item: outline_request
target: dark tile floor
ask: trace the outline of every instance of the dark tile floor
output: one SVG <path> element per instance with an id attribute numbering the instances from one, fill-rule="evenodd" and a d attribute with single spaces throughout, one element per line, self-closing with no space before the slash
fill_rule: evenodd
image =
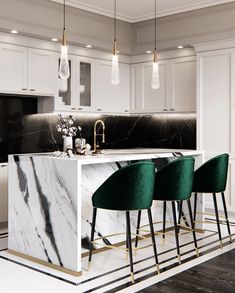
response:
<path id="1" fill-rule="evenodd" d="M 186 271 L 179 274 L 138 292 L 145 293 L 191 293 L 195 292 L 212 293 L 235 293 L 235 250 L 232 250 L 215 258 Z"/>

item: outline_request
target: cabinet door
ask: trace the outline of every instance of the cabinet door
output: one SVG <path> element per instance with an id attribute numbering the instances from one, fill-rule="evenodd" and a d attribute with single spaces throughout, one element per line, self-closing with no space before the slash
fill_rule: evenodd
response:
<path id="1" fill-rule="evenodd" d="M 77 62 L 77 57 L 75 56 L 70 56 L 69 59 L 70 72 L 70 76 L 67 80 L 65 79 L 60 79 L 58 75 L 59 66 L 60 62 L 60 56 L 57 56 L 57 64 L 56 85 L 55 107 L 55 111 L 77 111 L 79 106 L 79 97 L 77 94 L 78 83 Z"/>
<path id="2" fill-rule="evenodd" d="M 96 111 L 105 112 L 124 113 L 129 111 L 129 65 L 120 63 L 119 65 L 120 79 L 120 83 L 116 86 L 112 84 L 110 80 L 111 74 L 111 68 L 112 64 L 108 61 L 98 61 L 96 65 L 95 87 L 94 98 L 94 108 Z"/>
<path id="3" fill-rule="evenodd" d="M 156 90 L 152 89 L 151 85 L 152 75 L 152 62 L 146 63 L 132 66 L 131 71 L 131 82 L 132 108 L 132 112 L 140 113 L 144 112 L 151 113 L 158 112 L 162 112 L 167 110 L 166 98 L 168 89 L 167 88 L 167 72 L 168 68 L 166 63 L 159 62 L 160 87 L 160 88 Z"/>
<path id="4" fill-rule="evenodd" d="M 172 81 L 172 94 L 169 96 L 168 109 L 174 111 L 183 112 L 187 111 L 192 112 L 196 112 L 196 61 L 194 57 L 186 57 L 184 58 L 180 58 L 173 60 L 171 64 L 172 76 L 171 75 Z"/>
<path id="5" fill-rule="evenodd" d="M 77 74 L 78 72 L 77 78 L 78 78 L 76 83 L 77 85 L 76 91 L 76 95 L 78 99 L 78 110 L 81 111 L 91 111 L 93 108 L 94 83 L 95 82 L 94 78 L 95 68 L 95 62 L 93 59 L 87 58 L 78 57 L 77 60 Z"/>
<path id="6" fill-rule="evenodd" d="M 19 46 L 3 44 L 0 44 L 0 66 L 1 70 L 0 71 L 0 92 L 11 92 L 22 93 L 27 90 L 27 48 Z"/>
<path id="7" fill-rule="evenodd" d="M 206 54 L 200 57 L 199 62 L 199 67 L 200 77 L 198 81 L 199 83 L 199 102 L 198 129 L 199 133 L 198 140 L 198 148 L 206 151 L 211 157 L 215 154 L 224 152 L 231 153 L 231 124 L 230 120 L 231 114 L 231 97 L 230 54 L 225 52 L 216 52 Z"/>
<path id="8" fill-rule="evenodd" d="M 8 189 L 7 170 L 7 164 L 0 164 L 0 223 L 3 222 L 7 222 L 8 218 Z"/>
<path id="9" fill-rule="evenodd" d="M 47 50 L 28 49 L 28 90 L 33 93 L 36 93 L 46 95 L 55 95 L 55 77 L 56 59 L 56 55 L 54 52 L 46 51 Z"/>

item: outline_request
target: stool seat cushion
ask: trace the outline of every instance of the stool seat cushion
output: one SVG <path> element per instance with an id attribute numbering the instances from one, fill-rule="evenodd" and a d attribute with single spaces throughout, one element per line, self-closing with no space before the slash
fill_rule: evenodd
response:
<path id="1" fill-rule="evenodd" d="M 189 199 L 191 196 L 193 182 L 194 168 L 194 158 L 190 157 L 181 157 L 169 163 L 157 172 L 156 173 L 155 185 L 154 200 L 178 201 Z"/>
<path id="2" fill-rule="evenodd" d="M 113 174 L 97 189 L 93 195 L 92 199 L 93 207 L 111 210 L 121 210 L 125 211 L 146 209 L 150 208 L 152 204 L 154 188 L 155 178 L 155 164 L 151 162 L 144 162 L 146 161 L 132 164 L 124 167 L 120 169 Z"/>
<path id="3" fill-rule="evenodd" d="M 193 192 L 195 192 L 200 193 L 198 192 L 207 193 L 219 193 L 225 191 L 226 187 L 228 169 L 229 155 L 227 154 L 222 154 L 211 159 L 206 162 L 200 167 L 195 171 L 194 176 Z"/>

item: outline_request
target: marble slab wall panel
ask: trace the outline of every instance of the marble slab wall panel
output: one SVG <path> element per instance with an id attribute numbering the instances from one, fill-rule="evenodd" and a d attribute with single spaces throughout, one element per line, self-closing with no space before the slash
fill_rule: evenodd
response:
<path id="1" fill-rule="evenodd" d="M 9 156 L 9 195 L 9 237 L 8 244 L 8 248 L 39 259 L 57 265 L 76 271 L 80 271 L 81 267 L 80 261 L 81 247 L 81 241 L 78 235 L 80 232 L 78 222 L 78 209 L 77 205 L 80 200 L 78 196 L 77 163 L 75 160 L 65 160 L 23 156 Z"/>
<path id="2" fill-rule="evenodd" d="M 104 148 L 133 148 L 137 147 L 156 148 L 196 149 L 196 114 L 162 114 L 139 116 L 113 116 L 90 114 L 75 113 L 75 126 L 81 125 L 82 129 L 81 135 L 86 138 L 87 142 L 93 145 L 93 127 L 96 120 L 101 119 L 105 122 L 106 128 L 105 132 L 106 136 L 106 140 L 105 144 L 99 143 Z M 56 114 L 32 114 L 34 109 L 26 109 L 19 103 L 18 107 L 14 107 L 14 103 L 8 106 L 1 102 L 1 96 L 0 98 L 0 162 L 7 162 L 7 154 L 13 154 L 47 152 L 51 152 L 57 150 L 62 150 L 62 139 L 61 134 L 56 131 L 56 125 L 58 122 L 58 118 Z"/>

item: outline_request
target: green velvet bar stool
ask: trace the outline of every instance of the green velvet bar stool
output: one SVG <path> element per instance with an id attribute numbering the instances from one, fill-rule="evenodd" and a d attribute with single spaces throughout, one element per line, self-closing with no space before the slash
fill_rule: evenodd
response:
<path id="1" fill-rule="evenodd" d="M 126 249 L 129 253 L 131 277 L 132 283 L 134 283 L 133 255 L 132 252 L 131 229 L 130 222 L 130 211 L 147 210 L 148 214 L 149 223 L 151 231 L 152 242 L 156 264 L 159 273 L 159 268 L 156 244 L 155 239 L 152 219 L 151 208 L 153 197 L 155 178 L 155 165 L 151 162 L 144 161 L 144 162 L 133 163 L 120 169 L 110 176 L 95 192 L 92 197 L 93 209 L 93 214 L 91 234 L 91 242 L 89 252 L 89 263 L 91 262 L 92 256 L 97 209 L 102 209 L 118 211 L 126 211 Z"/>
<path id="2" fill-rule="evenodd" d="M 178 232 L 178 228 L 175 203 L 180 202 L 187 200 L 189 215 L 194 242 L 195 248 L 198 257 L 198 250 L 195 230 L 194 227 L 192 210 L 190 201 L 193 184 L 194 166 L 194 158 L 190 157 L 183 157 L 175 160 L 169 163 L 162 168 L 156 172 L 155 183 L 154 200 L 172 203 L 172 207 L 174 226 L 178 260 L 181 264 L 180 256 L 180 252 Z M 141 211 L 139 211 L 138 215 L 137 226 L 137 231 L 136 233 L 138 236 L 140 227 Z M 138 237 L 137 235 L 135 245 L 137 248 L 138 242 Z M 165 231 L 162 232 L 165 233 Z"/>
<path id="3" fill-rule="evenodd" d="M 194 222 L 196 221 L 197 199 L 197 193 L 213 194 L 213 198 L 216 220 L 219 238 L 222 248 L 222 240 L 218 210 L 217 202 L 216 193 L 221 193 L 222 200 L 224 211 L 228 232 L 230 239 L 230 243 L 232 240 L 229 222 L 226 204 L 224 193 L 226 188 L 228 169 L 229 155 L 225 153 L 215 157 L 211 159 L 206 162 L 195 171 L 194 176 L 193 192 L 195 193 L 194 204 Z"/>

